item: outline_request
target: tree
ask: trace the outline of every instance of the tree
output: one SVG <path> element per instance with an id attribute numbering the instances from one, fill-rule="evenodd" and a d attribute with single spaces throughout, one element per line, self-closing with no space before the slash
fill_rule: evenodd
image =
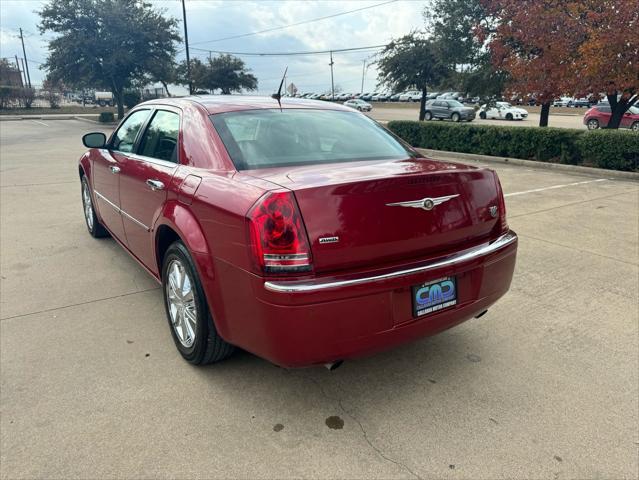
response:
<path id="1" fill-rule="evenodd" d="M 494 64 L 506 70 L 512 78 L 508 86 L 511 93 L 534 94 L 542 106 L 540 126 L 547 126 L 551 101 L 563 94 L 599 96 L 601 92 L 605 92 L 613 112 L 608 128 L 617 128 L 625 112 L 638 101 L 639 75 L 639 45 L 635 39 L 639 23 L 639 0 L 501 0 L 482 0 L 489 14 L 496 19 L 495 29 L 484 29 L 483 33 L 489 38 L 489 46 Z"/>
<path id="2" fill-rule="evenodd" d="M 498 20 L 493 29 L 485 28 L 481 32 L 489 38 L 488 47 L 491 53 L 494 66 L 507 72 L 510 78 L 506 92 L 516 96 L 533 95 L 542 106 L 539 126 L 547 127 L 551 102 L 565 92 L 566 83 L 565 79 L 578 45 L 578 40 L 572 33 L 572 24 L 565 10 L 566 0 L 549 0 L 541 2 L 536 0 L 484 0 L 484 4 L 489 14 Z"/>
<path id="3" fill-rule="evenodd" d="M 118 105 L 118 115 L 120 119 L 124 116 L 123 90 L 136 82 L 140 83 L 147 82 L 158 70 L 158 66 L 170 64 L 176 52 L 175 42 L 182 40 L 178 34 L 178 21 L 173 18 L 165 18 L 160 11 L 153 9 L 150 4 L 142 0 L 50 0 L 39 13 L 41 18 L 39 27 L 41 34 L 50 31 L 59 35 L 49 43 L 49 53 L 44 67 L 49 73 L 51 80 L 64 82 L 68 85 L 76 87 L 96 87 L 110 89 Z"/>
<path id="4" fill-rule="evenodd" d="M 639 102 L 639 43 L 636 38 L 639 27 L 639 0 L 582 0 L 571 2 L 571 17 L 576 24 L 574 28 L 579 34 L 580 41 L 571 76 L 577 87 L 577 93 L 584 94 L 605 92 L 613 113 L 606 128 L 618 128 L 625 112 L 633 105 Z"/>
<path id="5" fill-rule="evenodd" d="M 191 59 L 191 79 L 194 90 L 205 90 L 212 91 L 217 89 L 221 90 L 221 94 L 229 94 L 245 90 L 257 90 L 257 78 L 246 69 L 244 61 L 231 55 L 221 55 L 216 57 L 207 59 L 206 64 L 197 58 Z M 181 84 L 188 85 L 188 80 L 186 72 L 186 60 L 179 66 L 179 76 Z"/>
<path id="6" fill-rule="evenodd" d="M 424 120 L 426 98 L 428 91 L 428 86 L 441 83 L 448 75 L 450 70 L 441 60 L 440 55 L 432 41 L 425 38 L 417 32 L 413 32 L 396 40 L 391 41 L 380 53 L 377 61 L 379 82 L 395 90 L 404 90 L 414 87 L 422 92 L 420 105 L 419 120 Z"/>

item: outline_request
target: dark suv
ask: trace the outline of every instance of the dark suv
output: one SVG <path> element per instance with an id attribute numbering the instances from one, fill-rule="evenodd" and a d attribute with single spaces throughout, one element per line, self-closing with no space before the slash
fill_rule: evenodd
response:
<path id="1" fill-rule="evenodd" d="M 441 119 L 449 119 L 455 122 L 464 121 L 472 121 L 475 117 L 475 109 L 470 107 L 465 106 L 457 100 L 441 100 L 432 100 L 427 102 L 425 112 L 425 120 L 430 120 L 434 118 Z"/>

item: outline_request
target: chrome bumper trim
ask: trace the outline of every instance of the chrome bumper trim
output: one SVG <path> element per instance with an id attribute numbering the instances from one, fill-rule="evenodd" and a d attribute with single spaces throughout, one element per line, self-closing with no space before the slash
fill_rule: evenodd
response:
<path id="1" fill-rule="evenodd" d="M 473 260 L 496 252 L 517 241 L 517 236 L 514 232 L 509 231 L 492 242 L 468 249 L 464 251 L 441 258 L 433 262 L 423 266 L 400 270 L 384 274 L 344 280 L 331 281 L 327 280 L 291 281 L 287 282 L 275 281 L 266 281 L 264 285 L 265 289 L 277 293 L 301 293 L 314 292 L 334 288 L 351 286 L 388 280 L 425 272 L 440 268 L 453 266 L 457 264 Z"/>

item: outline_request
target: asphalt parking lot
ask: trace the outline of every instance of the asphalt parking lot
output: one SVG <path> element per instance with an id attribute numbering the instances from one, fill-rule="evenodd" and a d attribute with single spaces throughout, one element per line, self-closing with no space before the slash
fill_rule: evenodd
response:
<path id="1" fill-rule="evenodd" d="M 332 373 L 322 368 L 284 370 L 242 351 L 221 364 L 196 369 L 182 360 L 173 344 L 157 284 L 111 239 L 94 240 L 85 232 L 76 162 L 84 149 L 79 138 L 97 126 L 78 120 L 0 122 L 0 472 L 2 478 L 440 478 L 463 479 L 529 478 L 638 478 L 639 385 L 639 183 L 508 165 L 496 165 L 506 194 L 510 226 L 520 235 L 518 263 L 511 291 L 483 317 L 433 337 L 372 357 L 348 362 Z"/>

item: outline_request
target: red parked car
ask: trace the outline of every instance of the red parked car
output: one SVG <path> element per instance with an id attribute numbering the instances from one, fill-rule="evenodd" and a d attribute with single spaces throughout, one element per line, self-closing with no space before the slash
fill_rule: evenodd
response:
<path id="1" fill-rule="evenodd" d="M 269 98 L 212 96 L 156 100 L 140 104 L 128 114 L 108 140 L 103 133 L 86 134 L 82 140 L 89 149 L 78 162 L 85 218 L 89 232 L 96 237 L 111 235 L 162 285 L 167 316 L 177 348 L 186 360 L 197 365 L 227 358 L 237 346 L 282 366 L 335 365 L 345 359 L 378 351 L 418 338 L 434 334 L 482 314 L 509 289 L 515 264 L 518 237 L 508 228 L 503 196 L 497 175 L 492 170 L 427 159 L 366 116 L 334 103 L 292 99 L 279 103 Z"/>
<path id="2" fill-rule="evenodd" d="M 607 104 L 599 104 L 586 111 L 583 120 L 584 125 L 586 125 L 588 129 L 594 129 L 603 128 L 607 126 L 612 114 L 610 106 Z M 639 131 L 639 108 L 632 106 L 623 116 L 620 124 L 620 128 L 629 128 L 635 131 Z"/>

